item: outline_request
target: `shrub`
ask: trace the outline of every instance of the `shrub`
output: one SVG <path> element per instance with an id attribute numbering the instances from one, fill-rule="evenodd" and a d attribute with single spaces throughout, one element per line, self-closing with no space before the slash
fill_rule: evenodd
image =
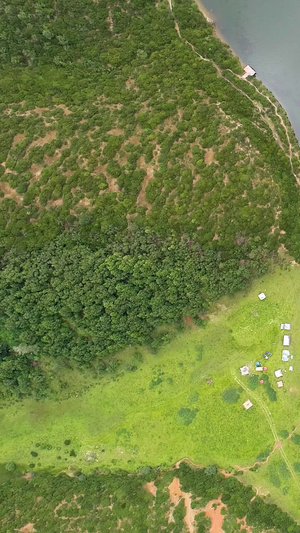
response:
<path id="1" fill-rule="evenodd" d="M 237 403 L 240 397 L 240 389 L 234 388 L 230 388 L 223 392 L 222 397 L 223 400 L 228 403 L 231 404 Z"/>
<path id="2" fill-rule="evenodd" d="M 16 468 L 16 464 L 13 462 L 8 462 L 7 464 L 6 462 L 5 469 L 10 472 L 11 472 L 15 470 Z"/>
<path id="3" fill-rule="evenodd" d="M 285 439 L 289 436 L 289 432 L 287 430 L 283 430 L 280 432 L 280 436 L 284 439 Z"/>
<path id="4" fill-rule="evenodd" d="M 300 445 L 300 435 L 295 433 L 295 434 L 292 435 L 291 439 L 294 444 L 299 445 Z"/>
<path id="5" fill-rule="evenodd" d="M 178 414 L 178 419 L 180 423 L 186 426 L 190 425 L 193 421 L 197 414 L 198 410 L 198 409 L 191 410 L 191 409 L 182 407 L 182 408 L 179 409 Z"/>

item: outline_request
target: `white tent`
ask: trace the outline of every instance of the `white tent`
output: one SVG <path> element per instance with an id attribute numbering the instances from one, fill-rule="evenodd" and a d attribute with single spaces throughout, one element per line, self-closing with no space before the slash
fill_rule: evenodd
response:
<path id="1" fill-rule="evenodd" d="M 283 338 L 283 346 L 290 346 L 290 335 L 284 335 Z"/>
<path id="2" fill-rule="evenodd" d="M 287 323 L 282 323 L 281 326 L 281 330 L 291 330 L 291 324 Z"/>
<path id="3" fill-rule="evenodd" d="M 250 374 L 250 370 L 248 366 L 246 365 L 242 367 L 241 366 L 240 371 L 242 376 L 248 375 Z"/>
<path id="4" fill-rule="evenodd" d="M 266 294 L 264 293 L 260 293 L 258 296 L 258 297 L 262 302 L 262 300 L 266 299 Z"/>
<path id="5" fill-rule="evenodd" d="M 282 361 L 286 362 L 289 361 L 290 354 L 289 350 L 283 350 L 282 353 Z"/>
<path id="6" fill-rule="evenodd" d="M 278 378 L 282 377 L 283 375 L 282 370 L 280 369 L 278 370 L 276 370 L 275 373 L 275 377 Z"/>

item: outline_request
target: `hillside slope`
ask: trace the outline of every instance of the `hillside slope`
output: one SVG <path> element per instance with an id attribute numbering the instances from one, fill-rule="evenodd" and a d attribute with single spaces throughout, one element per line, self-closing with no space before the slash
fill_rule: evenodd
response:
<path id="1" fill-rule="evenodd" d="M 274 249 L 278 248 L 280 230 L 291 232 L 298 203 L 293 172 L 298 170 L 298 155 L 293 136 L 284 115 L 282 124 L 272 104 L 272 96 L 263 96 L 264 90 L 257 81 L 251 82 L 240 79 L 241 67 L 225 45 L 215 38 L 211 27 L 192 3 L 175 0 L 172 12 L 167 2 L 86 2 L 56 2 L 34 3 L 35 11 L 31 12 L 25 3 L 5 1 L 0 9 L 3 73 L 0 84 L 1 110 L 0 224 L 2 247 L 34 248 L 47 242 L 66 229 L 79 228 L 80 237 L 92 243 L 103 242 L 135 225 L 152 229 L 158 235 L 188 235 L 205 247 L 231 248 L 249 240 L 256 240 Z M 23 31 L 22 25 L 30 26 L 30 31 Z"/>
<path id="2" fill-rule="evenodd" d="M 2 351 L 5 390 L 31 392 L 33 379 L 39 394 L 44 385 L 39 366 L 29 362 L 44 357 L 62 357 L 86 364 L 98 355 L 110 361 L 110 355 L 127 345 L 149 343 L 155 348 L 162 338 L 154 338 L 159 325 L 181 322 L 183 316 L 191 315 L 198 320 L 215 298 L 242 288 L 252 277 L 265 271 L 269 257 L 276 257 L 278 246 L 285 245 L 297 258 L 300 253 L 298 238 L 298 146 L 282 108 L 259 82 L 241 79 L 241 65 L 226 46 L 215 37 L 213 29 L 192 2 L 115 1 L 109 2 L 47 0 L 43 3 L 5 0 L 0 7 L 0 59 L 2 63 L 0 134 L 0 240 L 3 257 L 0 281 L 1 335 L 7 344 Z M 22 358 L 10 358 L 9 347 L 25 345 Z"/>

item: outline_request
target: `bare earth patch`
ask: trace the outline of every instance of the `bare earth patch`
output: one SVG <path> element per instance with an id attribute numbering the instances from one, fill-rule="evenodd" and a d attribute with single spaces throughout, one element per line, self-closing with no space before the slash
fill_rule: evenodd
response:
<path id="1" fill-rule="evenodd" d="M 45 136 L 46 137 L 42 137 L 32 142 L 27 149 L 26 155 L 27 155 L 30 149 L 36 146 L 43 146 L 46 144 L 50 143 L 51 141 L 56 139 L 57 132 L 55 131 L 57 130 L 53 130 L 49 131 Z"/>
<path id="2" fill-rule="evenodd" d="M 210 165 L 213 161 L 214 163 L 214 150 L 211 148 L 207 150 L 204 157 L 206 166 L 207 165 Z"/>
<path id="3" fill-rule="evenodd" d="M 22 204 L 23 199 L 21 195 L 17 193 L 17 191 L 10 186 L 8 182 L 0 182 L 0 189 L 4 194 L 4 198 L 8 198 L 13 199 L 16 203 L 21 204 Z"/>
<path id="4" fill-rule="evenodd" d="M 28 481 L 32 480 L 33 478 L 33 476 L 31 472 L 28 472 L 22 476 L 22 479 L 24 479 Z"/>
<path id="5" fill-rule="evenodd" d="M 153 180 L 154 176 L 154 169 L 152 165 L 150 164 L 146 164 L 145 162 L 144 155 L 140 157 L 139 163 L 139 167 L 146 171 L 146 175 L 144 178 L 140 192 L 137 198 L 136 205 L 139 206 L 147 207 L 147 214 L 151 209 L 151 205 L 146 199 L 146 189 L 149 183 Z"/>
<path id="6" fill-rule="evenodd" d="M 246 533 L 252 533 L 253 529 L 253 527 L 251 526 L 247 526 L 246 520 L 246 516 L 245 516 L 241 519 L 236 519 L 237 522 L 240 526 L 240 530 L 242 531 L 246 531 Z"/>
<path id="7" fill-rule="evenodd" d="M 119 128 L 115 128 L 108 131 L 108 134 L 116 136 L 119 136 L 124 134 L 124 130 Z"/>
<path id="8" fill-rule="evenodd" d="M 31 178 L 30 183 L 32 184 L 34 182 L 39 180 L 41 173 L 43 169 L 43 167 L 34 163 L 33 162 L 30 168 L 30 171 L 33 177 Z"/>
<path id="9" fill-rule="evenodd" d="M 28 523 L 28 524 L 24 526 L 18 530 L 16 530 L 20 532 L 21 533 L 32 533 L 36 532 L 36 529 L 34 529 L 34 523 Z"/>
<path id="10" fill-rule="evenodd" d="M 13 148 L 19 143 L 25 139 L 25 135 L 21 133 L 17 134 L 16 134 L 13 140 L 12 148 L 13 146 Z"/>

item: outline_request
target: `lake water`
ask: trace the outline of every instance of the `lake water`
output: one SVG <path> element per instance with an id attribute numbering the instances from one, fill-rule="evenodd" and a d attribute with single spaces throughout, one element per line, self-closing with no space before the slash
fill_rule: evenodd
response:
<path id="1" fill-rule="evenodd" d="M 258 77 L 275 95 L 287 112 L 298 139 L 300 141 L 300 67 L 300 40 L 299 36 L 300 10 L 300 0 L 202 0 L 202 3 L 207 10 L 210 17 L 214 20 L 219 31 L 244 64 L 250 64 L 257 72 Z"/>

